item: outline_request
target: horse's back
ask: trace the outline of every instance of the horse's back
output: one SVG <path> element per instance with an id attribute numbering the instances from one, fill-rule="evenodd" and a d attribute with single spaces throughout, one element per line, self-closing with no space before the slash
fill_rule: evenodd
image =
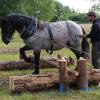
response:
<path id="1" fill-rule="evenodd" d="M 61 41 L 62 42 L 66 41 L 67 42 L 68 41 L 67 36 L 68 38 L 68 28 L 65 21 L 60 21 L 56 22 L 50 23 L 50 25 L 54 39 L 57 41 Z"/>
<path id="2" fill-rule="evenodd" d="M 82 36 L 83 34 L 83 33 L 82 29 L 80 25 L 73 21 L 66 21 L 67 24 L 69 28 L 70 33 L 72 33 L 74 35 Z"/>

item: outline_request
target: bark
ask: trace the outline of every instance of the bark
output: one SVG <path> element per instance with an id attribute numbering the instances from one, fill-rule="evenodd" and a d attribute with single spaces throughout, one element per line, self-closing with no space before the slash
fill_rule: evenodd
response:
<path id="1" fill-rule="evenodd" d="M 32 69 L 34 66 L 34 62 L 33 63 L 28 63 L 23 60 L 18 60 L 20 61 L 1 61 L 0 64 L 0 71 L 12 70 L 17 69 Z M 40 59 L 40 67 L 43 68 L 50 68 L 48 67 L 53 68 L 57 68 L 58 66 L 58 62 L 57 64 L 56 59 L 52 58 L 50 59 Z M 32 57 L 33 61 L 34 61 L 34 57 L 33 59 Z"/>
<path id="2" fill-rule="evenodd" d="M 23 91 L 35 91 L 42 90 L 46 90 L 50 88 L 54 88 L 58 86 L 59 82 L 59 74 L 57 75 L 34 75 L 18 76 L 10 76 L 9 81 L 9 88 L 11 92 L 15 92 L 15 93 Z M 100 81 L 100 73 L 96 73 L 92 74 L 89 72 L 87 72 L 88 79 L 89 85 L 98 85 Z M 77 77 L 78 73 L 77 75 L 78 72 L 74 71 L 68 71 L 68 81 L 70 86 L 74 86 L 75 85 L 76 87 L 77 83 L 77 81 L 78 75 Z"/>
<path id="3" fill-rule="evenodd" d="M 32 69 L 34 66 L 34 57 L 31 57 L 31 60 L 33 60 L 33 63 L 28 63 L 23 60 L 15 61 L 1 61 L 0 64 L 0 71 L 12 70 L 17 69 Z M 54 58 L 45 59 L 41 58 L 39 64 L 40 62 L 40 68 L 58 68 L 58 58 L 52 57 Z M 74 64 L 74 60 L 70 57 L 69 58 L 67 57 L 64 58 L 67 60 L 68 65 L 73 64 Z"/>
<path id="4" fill-rule="evenodd" d="M 67 61 L 64 59 L 62 59 L 58 61 L 59 65 L 59 77 L 60 89 L 62 88 L 62 85 L 64 89 L 62 90 L 65 91 L 69 89 L 68 80 L 68 74 Z"/>
<path id="5" fill-rule="evenodd" d="M 77 62 L 77 70 L 79 73 L 77 80 L 77 84 L 80 89 L 83 90 L 88 90 L 88 79 L 86 71 L 86 59 L 80 58 Z"/>

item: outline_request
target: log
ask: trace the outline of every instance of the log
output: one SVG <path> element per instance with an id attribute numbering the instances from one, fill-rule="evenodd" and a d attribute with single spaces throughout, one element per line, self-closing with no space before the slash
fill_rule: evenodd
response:
<path id="1" fill-rule="evenodd" d="M 80 58 L 77 62 L 77 70 L 79 73 L 78 77 L 77 78 L 77 84 L 80 89 L 86 91 L 88 90 L 88 79 L 86 71 L 86 59 Z"/>
<path id="2" fill-rule="evenodd" d="M 69 89 L 68 80 L 68 72 L 67 63 L 67 59 L 66 61 L 63 57 L 62 59 L 58 61 L 59 67 L 59 77 L 60 89 L 59 88 L 60 92 L 63 92 Z"/>
<path id="3" fill-rule="evenodd" d="M 32 68 L 32 64 L 28 63 L 24 62 L 26 61 L 21 60 L 19 61 L 0 61 L 0 71 L 12 70 L 17 69 L 31 69 Z"/>
<path id="4" fill-rule="evenodd" d="M 0 61 L 0 71 L 12 70 L 17 69 L 32 69 L 34 65 L 34 63 L 28 63 L 23 60 L 18 60 L 20 61 Z M 45 59 L 41 59 L 40 62 L 40 67 L 43 68 L 57 68 L 58 66 L 56 62 L 52 60 L 54 59 L 53 58 L 49 60 L 47 58 L 47 60 Z M 50 62 L 50 60 L 51 60 L 51 61 Z"/>
<path id="5" fill-rule="evenodd" d="M 9 89 L 14 93 L 18 93 L 22 91 L 35 91 L 39 90 L 52 88 L 56 86 L 58 83 L 59 78 L 58 75 L 28 75 L 24 76 L 10 76 L 9 83 Z"/>
<path id="6" fill-rule="evenodd" d="M 32 59 L 33 63 L 28 63 L 23 60 L 15 61 L 0 61 L 0 71 L 12 70 L 17 69 L 32 69 L 34 65 L 34 57 L 31 57 L 31 61 Z M 58 58 L 52 57 L 54 58 L 45 59 L 41 58 L 39 64 L 40 62 L 40 67 L 43 68 L 58 68 L 58 61 L 57 63 Z M 68 64 L 70 64 L 71 61 L 71 65 L 73 63 L 71 58 L 69 57 L 70 58 L 66 57 L 64 57 L 68 60 Z"/>
<path id="7" fill-rule="evenodd" d="M 57 87 L 59 83 L 59 74 L 55 74 L 57 75 L 33 75 L 17 76 L 10 76 L 9 79 L 9 88 L 11 92 L 15 93 L 25 91 L 31 91 L 35 92 L 33 91 L 44 90 L 48 90 L 48 89 Z M 89 85 L 98 85 L 100 81 L 100 73 L 97 73 L 91 74 L 91 72 L 89 71 L 87 72 Z M 77 83 L 77 77 L 78 77 L 76 73 L 79 73 L 75 71 L 68 71 L 68 81 L 70 86 L 74 86 L 75 85 L 76 87 Z"/>

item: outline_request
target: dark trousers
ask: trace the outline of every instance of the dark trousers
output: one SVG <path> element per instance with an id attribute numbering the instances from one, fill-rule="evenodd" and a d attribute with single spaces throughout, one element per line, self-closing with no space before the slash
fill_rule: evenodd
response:
<path id="1" fill-rule="evenodd" d="M 95 69 L 100 69 L 100 42 L 96 42 L 98 43 L 92 43 L 92 63 Z"/>

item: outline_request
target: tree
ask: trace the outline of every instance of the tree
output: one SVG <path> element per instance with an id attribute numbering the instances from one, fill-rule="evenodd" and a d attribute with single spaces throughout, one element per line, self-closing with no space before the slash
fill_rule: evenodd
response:
<path id="1" fill-rule="evenodd" d="M 46 20 L 46 21 L 50 21 L 51 19 L 54 15 L 56 10 L 55 9 L 55 0 L 8 0 L 10 1 L 6 0 L 0 0 L 0 16 L 5 16 L 12 13 L 18 13 L 26 15 L 32 15 L 34 16 L 36 10 L 40 10 L 40 12 L 39 19 Z"/>
<path id="2" fill-rule="evenodd" d="M 78 23 L 86 23 L 90 21 L 85 17 L 87 17 L 85 13 L 78 13 L 76 14 L 75 14 L 69 17 L 69 19 L 74 21 Z"/>
<path id="3" fill-rule="evenodd" d="M 90 1 L 94 2 L 94 4 L 90 9 L 90 11 L 95 11 L 95 12 L 100 14 L 100 0 L 92 0 Z"/>
<path id="4" fill-rule="evenodd" d="M 17 12 L 17 7 L 18 9 L 17 5 L 18 6 L 20 0 L 8 0 L 10 1 L 4 0 L 0 0 L 0 16 L 5 16 L 13 12 Z"/>
<path id="5" fill-rule="evenodd" d="M 68 17 L 76 13 L 73 9 L 71 9 L 67 6 L 63 6 L 61 3 L 56 1 L 55 3 L 56 7 L 56 11 L 55 15 L 52 20 L 52 21 L 63 20 L 68 20 L 70 18 Z"/>

